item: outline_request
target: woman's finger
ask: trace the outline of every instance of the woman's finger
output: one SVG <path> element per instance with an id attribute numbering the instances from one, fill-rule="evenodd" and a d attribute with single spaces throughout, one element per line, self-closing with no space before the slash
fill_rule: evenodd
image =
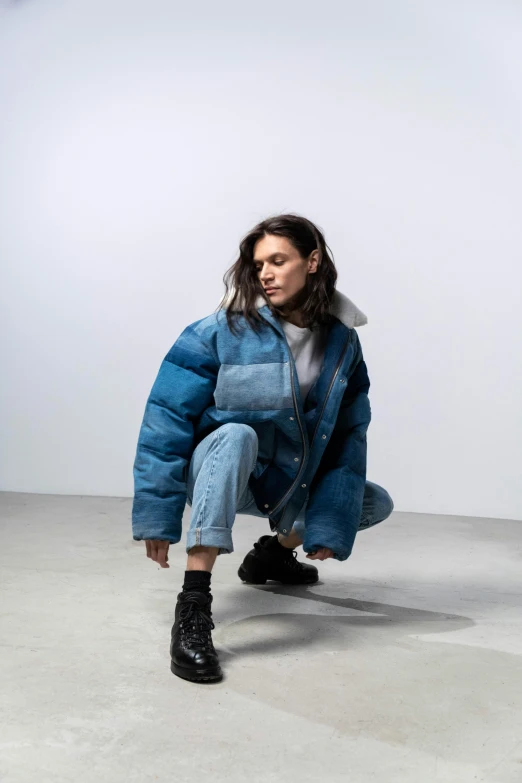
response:
<path id="1" fill-rule="evenodd" d="M 157 561 L 162 568 L 169 568 L 168 561 L 168 553 L 169 543 L 161 542 L 158 545 L 157 556 L 158 554 Z"/>
<path id="2" fill-rule="evenodd" d="M 306 558 L 312 559 L 326 560 L 329 557 L 333 556 L 332 550 L 326 548 L 321 548 L 312 554 L 308 554 Z"/>

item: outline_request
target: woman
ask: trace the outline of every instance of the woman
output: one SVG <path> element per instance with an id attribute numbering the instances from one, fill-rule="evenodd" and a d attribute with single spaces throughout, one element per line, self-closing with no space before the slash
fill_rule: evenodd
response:
<path id="1" fill-rule="evenodd" d="M 309 560 L 348 559 L 357 531 L 388 518 L 394 506 L 386 490 L 366 481 L 366 433 L 371 417 L 368 395 L 369 379 L 355 327 L 367 323 L 364 314 L 335 288 L 337 273 L 321 231 L 306 218 L 288 214 L 265 219 L 242 239 L 238 261 L 225 274 L 226 293 L 215 313 L 187 326 L 163 360 L 146 405 L 134 466 L 135 492 L 132 514 L 134 540 L 145 540 L 147 557 L 168 568 L 168 546 L 181 540 L 182 515 L 187 501 L 192 510 L 186 545 L 188 557 L 182 592 L 178 594 L 170 648 L 172 673 L 191 681 L 217 681 L 223 676 L 212 640 L 210 577 L 217 555 L 233 552 L 232 529 L 236 513 L 266 517 L 276 535 L 262 535 L 237 572 L 244 582 L 261 584 L 269 578 L 287 584 L 313 583 L 319 578 L 316 566 L 299 562 L 294 549 L 302 544 Z"/>

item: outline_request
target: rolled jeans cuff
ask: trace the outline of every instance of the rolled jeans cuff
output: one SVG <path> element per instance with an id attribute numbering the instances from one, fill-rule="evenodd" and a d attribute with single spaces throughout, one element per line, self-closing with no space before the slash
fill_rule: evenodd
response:
<path id="1" fill-rule="evenodd" d="M 186 545 L 187 554 L 191 548 L 197 546 L 218 547 L 218 554 L 231 554 L 234 550 L 231 530 L 225 527 L 221 528 L 215 527 L 201 527 L 194 529 L 187 530 Z"/>

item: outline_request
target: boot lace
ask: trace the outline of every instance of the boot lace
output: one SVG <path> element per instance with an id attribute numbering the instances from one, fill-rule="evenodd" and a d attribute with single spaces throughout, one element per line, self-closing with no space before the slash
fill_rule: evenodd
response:
<path id="1" fill-rule="evenodd" d="M 216 627 L 210 615 L 202 609 L 197 599 L 193 599 L 187 598 L 187 603 L 182 606 L 179 614 L 180 624 L 180 631 L 183 637 L 190 646 L 195 646 L 212 647 L 211 631 Z"/>
<path id="2" fill-rule="evenodd" d="M 292 569 L 300 571 L 301 570 L 303 570 L 303 564 L 297 560 L 297 552 L 294 550 L 290 550 L 292 553 L 292 557 L 288 559 L 288 567 Z"/>
<path id="3" fill-rule="evenodd" d="M 302 563 L 297 560 L 298 555 L 296 550 L 286 549 L 285 552 L 279 552 L 280 562 L 282 562 L 284 565 L 292 570 L 298 571 L 302 571 L 304 567 Z M 254 550 L 261 552 L 266 548 L 261 544 L 255 541 L 254 546 Z"/>

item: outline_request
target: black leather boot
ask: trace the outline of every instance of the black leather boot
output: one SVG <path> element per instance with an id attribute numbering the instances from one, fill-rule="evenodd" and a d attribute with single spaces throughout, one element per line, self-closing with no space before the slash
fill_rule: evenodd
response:
<path id="1" fill-rule="evenodd" d="M 171 671 L 178 676 L 191 681 L 200 682 L 218 681 L 222 679 L 222 672 L 216 652 L 212 642 L 211 631 L 215 627 L 212 620 L 211 611 L 212 595 L 193 590 L 184 592 L 178 593 L 175 614 L 175 620 L 171 633 L 170 653 L 171 657 Z"/>
<path id="2" fill-rule="evenodd" d="M 297 554 L 294 550 L 275 545 L 274 539 L 278 536 L 264 535 L 254 544 L 254 548 L 246 555 L 238 571 L 239 577 L 245 582 L 252 584 L 265 584 L 268 579 L 285 584 L 312 584 L 318 581 L 318 571 L 315 566 L 302 563 L 297 560 Z"/>

